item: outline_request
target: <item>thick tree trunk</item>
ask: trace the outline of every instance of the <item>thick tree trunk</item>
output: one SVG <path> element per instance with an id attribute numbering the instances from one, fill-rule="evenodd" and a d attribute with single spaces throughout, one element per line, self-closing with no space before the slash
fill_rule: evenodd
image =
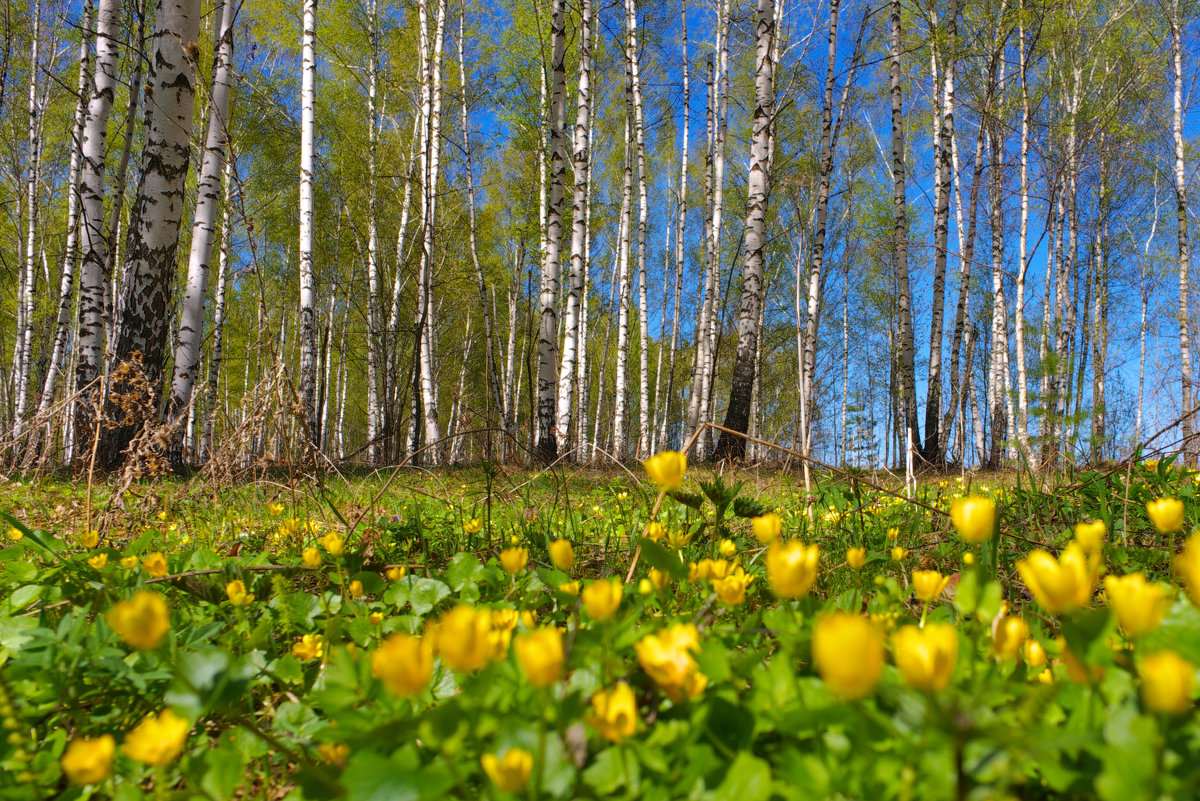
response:
<path id="1" fill-rule="evenodd" d="M 1190 347 L 1189 273 L 1190 261 L 1187 221 L 1187 189 L 1184 162 L 1184 141 L 1182 129 L 1182 86 L 1183 82 L 1181 30 L 1179 15 L 1179 0 L 1172 0 L 1170 21 L 1172 40 L 1173 72 L 1173 123 L 1174 159 L 1177 223 L 1177 249 L 1178 265 L 1181 407 L 1183 416 L 1181 429 L 1184 460 L 1186 464 L 1194 464 L 1200 448 L 1192 440 L 1195 429 L 1193 409 L 1192 374 Z"/>
<path id="2" fill-rule="evenodd" d="M 890 80 L 894 224 L 893 231 L 893 256 L 898 287 L 900 402 L 903 409 L 904 425 L 913 442 L 921 442 L 916 396 L 914 355 L 915 351 L 912 318 L 912 298 L 908 262 L 908 237 L 905 150 L 900 56 L 902 45 L 901 10 L 900 0 L 892 0 L 889 76 Z"/>
<path id="3" fill-rule="evenodd" d="M 31 379 L 37 256 L 38 191 L 40 183 L 41 153 L 42 104 L 38 96 L 39 78 L 41 71 L 39 53 L 41 34 L 41 1 L 34 0 L 30 41 L 30 60 L 27 121 L 28 161 L 26 176 L 26 239 L 23 270 L 20 277 L 17 307 L 17 327 L 14 345 L 13 367 L 14 375 L 14 404 L 13 439 L 18 440 L 22 435 Z"/>
<path id="4" fill-rule="evenodd" d="M 757 0 L 757 40 L 755 82 L 755 99 L 747 192 L 747 212 L 744 234 L 744 273 L 738 328 L 738 343 L 729 403 L 724 424 L 726 428 L 744 433 L 748 431 L 758 345 L 760 335 L 766 232 L 766 215 L 771 189 L 768 154 L 775 110 L 774 65 L 772 57 L 775 22 L 774 0 Z M 746 456 L 745 438 L 723 433 L 713 454 L 714 458 L 742 459 Z"/>

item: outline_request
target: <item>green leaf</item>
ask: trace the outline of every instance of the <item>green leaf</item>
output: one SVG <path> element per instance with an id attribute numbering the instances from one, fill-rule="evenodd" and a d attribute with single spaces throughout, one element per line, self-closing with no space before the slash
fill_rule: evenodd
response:
<path id="1" fill-rule="evenodd" d="M 675 491 L 671 491 L 666 494 L 683 505 L 698 511 L 702 510 L 704 503 L 704 497 L 698 494 Z"/>
<path id="2" fill-rule="evenodd" d="M 720 799 L 729 799 L 736 798 L 740 801 L 767 801 L 771 795 L 771 771 L 767 762 L 747 752 L 743 751 L 738 753 L 713 797 Z"/>
<path id="3" fill-rule="evenodd" d="M 642 558 L 651 566 L 668 573 L 674 580 L 686 580 L 689 574 L 688 567 L 683 564 L 677 553 L 668 549 L 648 538 L 642 538 L 640 544 L 642 551 Z"/>
<path id="4" fill-rule="evenodd" d="M 445 578 L 450 587 L 456 592 L 461 592 L 468 585 L 472 585 L 482 581 L 486 573 L 485 568 L 472 553 L 463 552 L 455 555 L 450 561 L 445 571 Z"/>
<path id="5" fill-rule="evenodd" d="M 764 504 L 752 499 L 743 497 L 739 497 L 734 500 L 733 507 L 733 512 L 735 516 L 742 518 L 753 518 L 762 516 L 766 514 L 770 511 Z"/>

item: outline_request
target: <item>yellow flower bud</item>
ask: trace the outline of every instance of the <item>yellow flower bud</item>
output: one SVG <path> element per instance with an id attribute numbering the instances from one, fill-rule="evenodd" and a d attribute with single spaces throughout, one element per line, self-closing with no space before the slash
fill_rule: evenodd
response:
<path id="1" fill-rule="evenodd" d="M 884 635 L 864 616 L 837 611 L 828 614 L 819 620 L 815 626 L 812 642 L 813 661 L 820 676 L 835 694 L 850 700 L 863 698 L 871 693 L 883 671 L 885 650 Z"/>
<path id="2" fill-rule="evenodd" d="M 1047 660 L 1047 656 L 1044 648 L 1039 641 L 1030 637 L 1024 642 L 1024 659 L 1027 665 L 1033 668 L 1040 667 L 1045 664 Z"/>
<path id="3" fill-rule="evenodd" d="M 374 612 L 370 613 L 369 618 L 370 622 L 374 625 L 379 625 L 384 619 L 384 613 L 379 611 Z"/>
<path id="4" fill-rule="evenodd" d="M 385 575 L 391 581 L 398 581 L 404 578 L 407 573 L 407 566 L 392 566 L 387 569 Z"/>
<path id="5" fill-rule="evenodd" d="M 564 672 L 565 656 L 562 633 L 558 628 L 541 627 L 517 637 L 514 644 L 517 660 L 532 686 L 538 688 L 550 686 L 562 678 Z"/>
<path id="6" fill-rule="evenodd" d="M 80 785 L 98 784 L 110 774 L 112 767 L 115 750 L 115 744 L 112 735 L 105 734 L 95 738 L 76 738 L 70 741 L 61 759 L 62 771 L 73 784 Z"/>
<path id="7" fill-rule="evenodd" d="M 651 595 L 655 590 L 655 589 L 651 581 L 647 578 L 641 578 L 638 583 L 638 591 L 639 595 L 646 596 Z"/>
<path id="8" fill-rule="evenodd" d="M 991 537 L 995 523 L 995 502 L 992 498 L 984 496 L 968 496 L 970 497 L 956 499 L 951 507 L 950 518 L 961 539 L 969 543 L 980 543 Z"/>
<path id="9" fill-rule="evenodd" d="M 592 582 L 583 588 L 581 595 L 583 606 L 589 617 L 598 622 L 604 622 L 612 618 L 621 603 L 623 592 L 623 584 L 617 579 L 605 579 Z"/>
<path id="10" fill-rule="evenodd" d="M 476 671 L 486 666 L 490 660 L 492 652 L 491 636 L 494 630 L 492 615 L 484 610 L 478 610 L 468 605 L 460 605 L 442 614 L 434 626 L 436 649 L 443 662 L 453 670 L 464 672 Z"/>
<path id="11" fill-rule="evenodd" d="M 912 572 L 912 584 L 914 593 L 918 599 L 925 603 L 930 603 L 938 599 L 948 585 L 949 579 L 936 570 L 920 570 Z"/>
<path id="12" fill-rule="evenodd" d="M 1124 633 L 1129 637 L 1136 637 L 1158 627 L 1166 611 L 1169 600 L 1162 585 L 1147 583 L 1142 573 L 1135 573 L 1124 576 L 1107 576 L 1103 582 L 1108 605 L 1115 615 Z"/>
<path id="13" fill-rule="evenodd" d="M 578 596 L 580 591 L 580 583 L 577 579 L 572 581 L 563 583 L 558 585 L 559 591 L 565 594 L 573 596 Z"/>
<path id="14" fill-rule="evenodd" d="M 938 691 L 946 688 L 954 671 L 958 653 L 958 633 L 951 624 L 932 623 L 922 628 L 910 625 L 902 627 L 893 637 L 893 646 L 896 664 L 908 685 L 923 690 Z"/>
<path id="15" fill-rule="evenodd" d="M 532 771 L 533 761 L 532 755 L 526 750 L 514 747 L 509 749 L 501 758 L 491 753 L 484 754 L 481 758 L 482 767 L 490 779 L 501 791 L 515 794 L 526 786 Z"/>
<path id="16" fill-rule="evenodd" d="M 699 634 L 695 624 L 679 624 L 643 638 L 634 645 L 641 666 L 671 700 L 677 702 L 697 696 L 707 685 L 707 678 L 700 670 L 691 654 L 699 650 Z"/>
<path id="17" fill-rule="evenodd" d="M 348 590 L 350 597 L 354 598 L 361 597 L 364 593 L 364 589 L 361 581 L 357 580 L 354 580 L 349 583 Z"/>
<path id="18" fill-rule="evenodd" d="M 528 562 L 528 549 L 523 547 L 512 547 L 501 550 L 499 557 L 500 564 L 508 573 L 515 575 L 521 571 L 525 567 Z"/>
<path id="19" fill-rule="evenodd" d="M 575 555 L 571 541 L 564 538 L 560 538 L 552 542 L 548 548 L 550 558 L 555 567 L 563 571 L 570 571 L 574 564 L 575 560 Z"/>
<path id="20" fill-rule="evenodd" d="M 761 516 L 752 518 L 751 523 L 752 530 L 757 540 L 764 545 L 768 545 L 780 538 L 782 523 L 780 515 L 772 512 Z"/>
<path id="21" fill-rule="evenodd" d="M 667 531 L 661 522 L 651 521 L 646 526 L 644 530 L 644 536 L 656 542 L 662 539 Z"/>
<path id="22" fill-rule="evenodd" d="M 167 602 L 161 595 L 151 591 L 142 590 L 135 593 L 130 600 L 118 602 L 104 617 L 111 628 L 127 643 L 135 648 L 145 651 L 157 648 L 165 636 L 169 628 L 169 618 Z"/>
<path id="23" fill-rule="evenodd" d="M 857 570 L 865 566 L 867 554 L 866 549 L 861 547 L 852 547 L 847 549 L 846 554 L 846 561 L 848 566 Z"/>
<path id="24" fill-rule="evenodd" d="M 463 523 L 463 531 L 469 535 L 474 535 L 478 533 L 482 530 L 483 524 L 482 520 L 475 518 L 471 518 Z"/>
<path id="25" fill-rule="evenodd" d="M 98 530 L 92 529 L 80 535 L 79 540 L 80 544 L 85 548 L 94 548 L 98 545 L 99 537 Z"/>
<path id="26" fill-rule="evenodd" d="M 973 565 L 975 561 L 975 553 L 968 551 L 963 554 L 962 559 L 963 563 L 968 566 Z"/>
<path id="27" fill-rule="evenodd" d="M 389 691 L 398 696 L 409 696 L 421 691 L 431 678 L 433 663 L 432 645 L 427 638 L 403 633 L 393 633 L 372 653 L 371 664 L 372 675 L 379 679 Z"/>
<path id="28" fill-rule="evenodd" d="M 348 744 L 342 743 L 321 743 L 316 749 L 319 756 L 327 763 L 336 765 L 344 768 L 349 754 L 349 748 Z"/>
<path id="29" fill-rule="evenodd" d="M 524 610 L 520 612 L 520 620 L 523 626 L 528 630 L 532 630 L 536 625 L 538 618 L 538 613 L 534 610 Z"/>
<path id="30" fill-rule="evenodd" d="M 724 539 L 719 544 L 718 551 L 722 557 L 727 559 L 731 558 L 737 554 L 737 546 L 732 540 Z"/>
<path id="31" fill-rule="evenodd" d="M 120 564 L 123 569 L 134 569 L 138 564 L 138 558 L 135 556 L 128 556 L 120 559 Z"/>
<path id="32" fill-rule="evenodd" d="M 626 682 L 620 682 L 611 691 L 602 689 L 596 692 L 591 699 L 592 712 L 587 719 L 602 736 L 614 743 L 619 743 L 635 733 L 639 720 L 635 695 L 631 687 Z"/>
<path id="33" fill-rule="evenodd" d="M 107 565 L 108 557 L 107 553 L 101 553 L 86 559 L 89 566 L 96 570 L 102 570 Z"/>
<path id="34" fill-rule="evenodd" d="M 649 579 L 655 589 L 661 590 L 669 582 L 669 574 L 656 568 L 651 568 L 649 571 Z"/>
<path id="35" fill-rule="evenodd" d="M 801 597 L 809 591 L 817 577 L 819 565 L 819 549 L 817 545 L 806 546 L 802 542 L 794 540 L 785 544 L 777 541 L 768 548 L 766 558 L 768 578 L 772 590 L 778 597 L 791 598 Z"/>
<path id="36" fill-rule="evenodd" d="M 340 556 L 344 550 L 344 539 L 338 532 L 330 531 L 321 539 L 321 543 L 325 550 L 331 555 L 335 557 Z"/>
<path id="37" fill-rule="evenodd" d="M 676 490 L 682 484 L 687 467 L 687 462 L 685 454 L 674 451 L 663 451 L 651 457 L 643 462 L 643 466 L 651 480 L 655 482 L 662 490 Z"/>
<path id="38" fill-rule="evenodd" d="M 131 731 L 127 734 L 122 745 L 122 751 L 133 760 L 152 766 L 164 766 L 175 760 L 182 751 L 190 726 L 187 720 L 179 717 L 169 709 L 164 709 L 157 716 L 149 715 Z"/>
<path id="39" fill-rule="evenodd" d="M 319 550 L 315 547 L 307 547 L 302 554 L 302 558 L 305 565 L 311 568 L 318 567 L 321 563 L 321 556 Z"/>
<path id="40" fill-rule="evenodd" d="M 1191 707 L 1190 698 L 1195 680 L 1196 666 L 1173 651 L 1161 651 L 1145 657 L 1141 662 L 1140 671 L 1142 699 L 1147 708 L 1154 712 L 1166 714 L 1177 714 L 1185 711 Z"/>
<path id="41" fill-rule="evenodd" d="M 1107 530 L 1103 519 L 1098 521 L 1077 523 L 1074 528 L 1074 537 L 1086 554 L 1097 553 L 1102 550 Z"/>
<path id="42" fill-rule="evenodd" d="M 243 581 L 239 579 L 228 582 L 225 587 L 227 595 L 231 603 L 235 606 L 245 606 L 250 604 L 254 600 L 254 596 L 248 592 Z"/>
<path id="43" fill-rule="evenodd" d="M 142 559 L 142 566 L 151 577 L 158 578 L 165 576 L 168 570 L 168 566 L 165 558 L 161 552 L 156 552 L 148 555 Z"/>
<path id="44" fill-rule="evenodd" d="M 1156 528 L 1161 533 L 1169 533 L 1180 530 L 1184 524 L 1184 511 L 1182 501 L 1172 497 L 1158 499 L 1148 502 L 1146 506 L 1149 517 Z"/>
<path id="45" fill-rule="evenodd" d="M 993 628 L 992 652 L 998 660 L 1009 660 L 1018 658 L 1029 636 L 1029 627 L 1027 623 L 1022 617 L 1006 615 L 998 620 Z"/>
<path id="46" fill-rule="evenodd" d="M 727 605 L 734 606 L 744 603 L 746 590 L 755 578 L 746 573 L 742 567 L 738 566 L 727 576 L 713 580 L 712 585 L 714 591 L 722 602 Z"/>

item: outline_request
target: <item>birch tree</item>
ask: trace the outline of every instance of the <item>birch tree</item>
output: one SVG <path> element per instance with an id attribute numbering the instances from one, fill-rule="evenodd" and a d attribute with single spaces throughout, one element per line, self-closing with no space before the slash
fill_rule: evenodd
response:
<path id="1" fill-rule="evenodd" d="M 300 401 L 309 438 L 314 448 L 320 448 L 318 422 L 317 393 L 317 363 L 316 281 L 313 252 L 314 202 L 313 181 L 315 128 L 316 22 L 317 0 L 303 0 L 301 119 L 298 258 L 299 264 L 299 332 L 300 358 L 298 375 Z"/>
<path id="2" fill-rule="evenodd" d="M 1182 49 L 1179 0 L 1172 0 L 1170 10 L 1171 45 L 1173 70 L 1173 119 L 1172 124 L 1177 222 L 1177 247 L 1179 300 L 1178 311 L 1182 422 L 1181 431 L 1185 461 L 1190 464 L 1195 462 L 1195 455 L 1200 449 L 1192 440 L 1195 431 L 1194 420 L 1190 343 L 1189 278 L 1190 258 L 1187 215 L 1187 188 L 1184 158 L 1184 140 L 1182 127 L 1183 113 L 1182 91 L 1183 83 Z"/>

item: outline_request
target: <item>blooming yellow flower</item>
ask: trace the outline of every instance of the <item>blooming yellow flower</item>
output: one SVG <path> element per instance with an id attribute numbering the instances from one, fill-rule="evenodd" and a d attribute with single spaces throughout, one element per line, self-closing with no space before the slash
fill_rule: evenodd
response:
<path id="1" fill-rule="evenodd" d="M 246 606 L 253 602 L 254 596 L 248 592 L 243 581 L 239 579 L 228 582 L 225 587 L 227 595 L 231 603 L 235 606 Z"/>
<path id="2" fill-rule="evenodd" d="M 1146 504 L 1148 514 L 1152 522 L 1160 533 L 1169 533 L 1180 530 L 1184 524 L 1184 512 L 1182 500 L 1171 497 L 1155 499 Z"/>
<path id="3" fill-rule="evenodd" d="M 656 568 L 651 568 L 649 571 L 649 579 L 655 588 L 660 590 L 669 582 L 669 574 Z"/>
<path id="4" fill-rule="evenodd" d="M 1140 665 L 1141 691 L 1142 699 L 1148 709 L 1155 712 L 1167 714 L 1176 714 L 1186 711 L 1191 705 L 1190 698 L 1195 680 L 1196 666 L 1173 651 L 1168 650 L 1155 653 L 1145 657 Z"/>
<path id="5" fill-rule="evenodd" d="M 164 709 L 157 716 L 149 715 L 131 731 L 127 734 L 122 745 L 122 751 L 130 758 L 151 766 L 164 766 L 177 758 L 182 751 L 190 726 L 187 720 L 179 717 L 169 709 Z"/>
<path id="6" fill-rule="evenodd" d="M 897 541 L 899 534 L 899 529 L 895 527 L 890 527 L 886 533 L 886 538 L 889 542 L 893 542 Z"/>
<path id="7" fill-rule="evenodd" d="M 79 536 L 79 541 L 82 546 L 86 548 L 95 548 L 98 544 L 99 538 L 99 534 L 97 530 L 93 529 L 84 533 Z"/>
<path id="8" fill-rule="evenodd" d="M 526 565 L 528 561 L 528 549 L 523 547 L 511 547 L 502 550 L 499 555 L 499 560 L 503 568 L 509 573 L 514 575 L 520 572 Z"/>
<path id="9" fill-rule="evenodd" d="M 569 582 L 565 582 L 558 585 L 559 591 L 572 596 L 578 596 L 580 591 L 580 583 L 577 579 Z"/>
<path id="10" fill-rule="evenodd" d="M 772 512 L 764 515 L 752 518 L 751 523 L 752 530 L 757 540 L 764 545 L 769 545 L 780 537 L 782 522 L 780 515 Z"/>
<path id="11" fill-rule="evenodd" d="M 480 532 L 483 526 L 483 521 L 477 518 L 470 518 L 464 522 L 462 526 L 465 533 L 469 535 L 474 535 Z"/>
<path id="12" fill-rule="evenodd" d="M 327 763 L 333 764 L 341 767 L 345 766 L 349 753 L 349 748 L 348 744 L 342 743 L 321 743 L 316 749 L 319 756 Z"/>
<path id="13" fill-rule="evenodd" d="M 321 556 L 319 550 L 315 547 L 307 547 L 302 554 L 302 558 L 305 565 L 311 568 L 318 567 L 321 563 Z"/>
<path id="14" fill-rule="evenodd" d="M 515 629 L 519 619 L 519 613 L 516 609 L 508 608 L 496 608 L 491 611 L 491 620 L 493 628 L 498 630 L 509 631 Z"/>
<path id="15" fill-rule="evenodd" d="M 277 517 L 282 514 L 285 509 L 284 505 L 277 503 L 269 503 L 267 507 L 268 512 L 271 517 Z"/>
<path id="16" fill-rule="evenodd" d="M 746 590 L 755 578 L 751 575 L 747 574 L 742 567 L 738 566 L 727 576 L 712 581 L 712 588 L 722 602 L 731 606 L 739 605 L 744 602 Z"/>
<path id="17" fill-rule="evenodd" d="M 623 585 L 620 580 L 615 578 L 595 581 L 584 587 L 581 593 L 582 604 L 589 617 L 598 622 L 605 622 L 613 616 L 619 607 L 623 594 Z"/>
<path id="18" fill-rule="evenodd" d="M 678 702 L 698 695 L 707 686 L 707 678 L 700 670 L 691 654 L 699 650 L 699 634 L 695 624 L 676 624 L 659 632 L 642 638 L 634 646 L 639 662 L 648 675 L 659 685 L 671 700 Z"/>
<path id="19" fill-rule="evenodd" d="M 992 652 L 997 659 L 1002 660 L 1016 659 L 1020 655 L 1029 635 L 1029 627 L 1027 623 L 1020 615 L 1005 615 L 999 619 L 993 627 Z"/>
<path id="20" fill-rule="evenodd" d="M 521 623 L 526 629 L 531 630 L 535 627 L 538 619 L 538 614 L 536 610 L 522 610 L 520 613 L 520 619 Z"/>
<path id="21" fill-rule="evenodd" d="M 666 541 L 669 547 L 675 550 L 681 550 L 691 541 L 691 534 L 680 530 L 670 530 L 666 536 Z"/>
<path id="22" fill-rule="evenodd" d="M 1195 531 L 1187 540 L 1184 547 L 1175 560 L 1174 566 L 1177 573 L 1182 580 L 1183 584 L 1194 604 L 1200 607 L 1200 531 Z"/>
<path id="23" fill-rule="evenodd" d="M 883 673 L 885 646 L 883 633 L 864 616 L 837 611 L 820 618 L 814 629 L 812 651 L 814 663 L 821 677 L 834 693 L 846 699 L 859 699 L 869 695 Z"/>
<path id="24" fill-rule="evenodd" d="M 602 736 L 614 743 L 619 743 L 635 733 L 639 720 L 635 695 L 631 687 L 626 682 L 620 682 L 611 690 L 600 689 L 591 698 L 592 712 L 587 719 L 598 731 Z"/>
<path id="25" fill-rule="evenodd" d="M 918 570 L 912 572 L 912 584 L 914 593 L 918 599 L 925 603 L 932 603 L 940 597 L 949 583 L 949 577 L 944 576 L 936 570 Z"/>
<path id="26" fill-rule="evenodd" d="M 168 568 L 166 560 L 161 552 L 155 552 L 148 555 L 142 559 L 142 565 L 148 574 L 155 578 L 160 578 L 166 575 Z"/>
<path id="27" fill-rule="evenodd" d="M 1103 547 L 1104 541 L 1107 531 L 1106 526 L 1103 520 L 1077 523 L 1074 528 L 1075 539 L 1086 553 L 1090 554 L 1099 552 Z"/>
<path id="28" fill-rule="evenodd" d="M 952 624 L 932 623 L 922 628 L 910 625 L 902 627 L 893 637 L 893 647 L 896 664 L 908 685 L 919 689 L 935 691 L 944 689 L 948 685 L 957 661 L 958 647 L 958 634 Z"/>
<path id="29" fill-rule="evenodd" d="M 433 628 L 435 635 L 435 647 L 443 662 L 451 669 L 462 672 L 475 671 L 487 666 L 493 652 L 492 636 L 494 631 L 492 615 L 487 610 L 479 610 L 467 605 L 459 605 L 443 614 Z"/>
<path id="30" fill-rule="evenodd" d="M 1044 648 L 1038 640 L 1031 637 L 1024 642 L 1024 659 L 1027 665 L 1031 667 L 1039 667 L 1045 664 L 1047 660 L 1047 656 Z"/>
<path id="31" fill-rule="evenodd" d="M 379 625 L 384 619 L 384 612 L 376 611 L 369 614 L 369 618 L 370 622 L 374 625 Z"/>
<path id="32" fill-rule="evenodd" d="M 657 521 L 651 521 L 646 526 L 644 530 L 644 536 L 656 542 L 662 539 L 666 532 L 665 526 Z"/>
<path id="33" fill-rule="evenodd" d="M 698 581 L 723 578 L 728 575 L 731 568 L 731 564 L 723 560 L 715 560 L 706 557 L 689 565 L 689 581 L 694 582 Z"/>
<path id="34" fill-rule="evenodd" d="M 663 451 L 644 461 L 643 465 L 649 477 L 663 490 L 676 490 L 682 484 L 687 467 L 686 454 L 674 451 Z"/>
<path id="35" fill-rule="evenodd" d="M 398 696 L 408 696 L 420 692 L 429 681 L 432 674 L 433 662 L 432 646 L 428 638 L 398 632 L 389 636 L 372 654 L 371 663 L 372 675 L 379 679 L 389 691 Z"/>
<path id="36" fill-rule="evenodd" d="M 517 637 L 514 644 L 517 660 L 532 686 L 539 688 L 550 686 L 562 678 L 564 672 L 565 656 L 562 633 L 560 629 L 548 627 L 541 627 Z"/>
<path id="37" fill-rule="evenodd" d="M 772 591 L 779 597 L 792 598 L 801 597 L 809 591 L 816 579 L 819 566 L 819 546 L 815 545 L 807 546 L 796 539 L 787 543 L 777 542 L 768 547 L 766 558 L 768 578 Z"/>
<path id="38" fill-rule="evenodd" d="M 110 627 L 128 644 L 140 650 L 151 650 L 158 647 L 169 629 L 169 617 L 167 603 L 161 595 L 151 591 L 142 590 L 135 593 L 130 600 L 116 603 L 105 617 Z"/>
<path id="39" fill-rule="evenodd" d="M 19 529 L 15 527 L 9 527 L 7 531 L 7 535 L 10 540 L 14 542 L 18 542 L 24 537 L 24 533 Z"/>
<path id="40" fill-rule="evenodd" d="M 734 557 L 737 553 L 737 546 L 732 540 L 724 539 L 719 542 L 718 551 L 721 556 L 727 559 Z"/>
<path id="41" fill-rule="evenodd" d="M 865 566 L 867 553 L 865 548 L 861 547 L 852 547 L 847 549 L 846 556 L 847 565 L 853 569 L 860 569 Z"/>
<path id="42" fill-rule="evenodd" d="M 1017 560 L 1016 567 L 1022 579 L 1040 605 L 1053 614 L 1071 611 L 1089 602 L 1099 567 L 1098 555 L 1088 556 L 1078 543 L 1072 542 L 1063 551 L 1058 560 L 1042 549 L 1033 550 L 1026 558 Z"/>
<path id="43" fill-rule="evenodd" d="M 387 569 L 385 573 L 386 577 L 391 581 L 397 581 L 405 577 L 407 573 L 407 566 L 392 566 Z"/>
<path id="44" fill-rule="evenodd" d="M 975 556 L 973 552 L 968 551 L 963 554 L 962 559 L 963 563 L 969 566 L 974 564 L 975 560 Z"/>
<path id="45" fill-rule="evenodd" d="M 325 650 L 324 644 L 319 634 L 305 634 L 292 645 L 291 653 L 299 659 L 303 661 L 314 659 L 319 659 L 323 657 Z"/>
<path id="46" fill-rule="evenodd" d="M 532 771 L 533 757 L 529 752 L 521 748 L 511 748 L 501 757 L 491 753 L 483 754 L 481 758 L 482 767 L 490 779 L 500 790 L 510 793 L 518 792 L 526 786 Z"/>
<path id="47" fill-rule="evenodd" d="M 908 550 L 900 546 L 894 546 L 889 553 L 892 561 L 901 561 L 908 555 Z"/>
<path id="48" fill-rule="evenodd" d="M 574 564 L 575 560 L 575 555 L 571 541 L 564 538 L 558 538 L 549 545 L 548 550 L 551 561 L 557 568 L 563 571 L 570 571 Z"/>
<path id="49" fill-rule="evenodd" d="M 321 543 L 325 550 L 331 555 L 336 557 L 341 555 L 344 550 L 344 539 L 338 532 L 330 531 L 321 539 Z"/>
<path id="50" fill-rule="evenodd" d="M 107 565 L 108 557 L 107 553 L 99 553 L 87 559 L 88 565 L 94 569 L 99 570 L 103 569 Z"/>
<path id="51" fill-rule="evenodd" d="M 354 580 L 349 583 L 348 590 L 350 597 L 357 598 L 364 595 L 364 589 L 361 580 Z"/>
<path id="52" fill-rule="evenodd" d="M 135 556 L 127 556 L 120 559 L 120 564 L 123 569 L 132 569 L 136 567 L 138 563 L 138 558 Z"/>
<path id="53" fill-rule="evenodd" d="M 950 518 L 961 539 L 969 543 L 980 543 L 992 536 L 995 523 L 995 501 L 990 497 L 974 495 L 968 497 L 956 499 L 951 506 Z"/>
<path id="54" fill-rule="evenodd" d="M 1158 627 L 1167 609 L 1169 600 L 1163 586 L 1146 582 L 1145 577 L 1140 572 L 1119 577 L 1110 575 L 1105 578 L 1104 585 L 1108 605 L 1115 615 L 1124 633 L 1129 637 L 1136 637 Z"/>
<path id="55" fill-rule="evenodd" d="M 72 783 L 79 785 L 97 784 L 110 774 L 115 751 L 115 744 L 112 735 L 105 734 L 95 738 L 75 738 L 70 741 L 61 759 L 61 765 L 63 772 Z"/>

